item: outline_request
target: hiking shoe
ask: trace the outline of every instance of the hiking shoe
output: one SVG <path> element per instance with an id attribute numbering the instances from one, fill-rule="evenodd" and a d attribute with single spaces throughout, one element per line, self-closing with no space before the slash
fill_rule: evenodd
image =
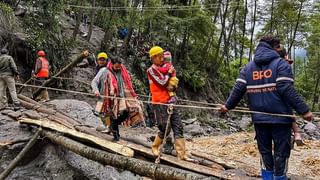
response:
<path id="1" fill-rule="evenodd" d="M 17 111 L 21 109 L 21 105 L 19 104 L 15 104 L 13 108 L 15 112 L 16 111 Z"/>

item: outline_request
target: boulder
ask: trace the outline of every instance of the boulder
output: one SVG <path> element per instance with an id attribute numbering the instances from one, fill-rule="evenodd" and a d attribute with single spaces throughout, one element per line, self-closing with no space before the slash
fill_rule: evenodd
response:
<path id="1" fill-rule="evenodd" d="M 86 102 L 72 99 L 64 99 L 62 100 L 55 100 L 48 102 L 50 104 L 55 106 L 56 108 L 57 109 L 64 112 L 69 115 L 69 116 L 81 121 L 85 124 L 92 127 L 96 128 L 100 126 L 103 126 L 102 122 L 98 117 L 94 115 L 92 111 L 93 107 Z"/>
<path id="2" fill-rule="evenodd" d="M 185 134 L 189 134 L 193 136 L 203 135 L 204 134 L 204 130 L 203 129 L 200 125 L 196 124 L 195 125 L 193 124 L 189 125 L 188 125 L 184 127 L 184 132 Z"/>
<path id="3" fill-rule="evenodd" d="M 308 122 L 304 127 L 305 132 L 309 134 L 313 134 L 317 131 L 319 130 L 317 126 L 315 124 Z"/>
<path id="4" fill-rule="evenodd" d="M 238 122 L 238 127 L 242 130 L 247 130 L 251 124 L 252 122 L 251 117 L 246 115 L 244 115 L 240 118 L 242 119 Z"/>

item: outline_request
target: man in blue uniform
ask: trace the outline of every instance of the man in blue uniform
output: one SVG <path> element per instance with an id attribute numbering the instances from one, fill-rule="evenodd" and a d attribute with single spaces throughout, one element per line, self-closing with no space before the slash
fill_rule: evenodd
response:
<path id="1" fill-rule="evenodd" d="M 241 71 L 232 92 L 224 106 L 221 107 L 220 111 L 225 112 L 236 107 L 246 92 L 248 97 L 250 111 L 255 111 L 278 114 L 293 114 L 292 107 L 298 113 L 302 115 L 305 120 L 312 120 L 313 116 L 308 107 L 297 93 L 293 85 L 294 80 L 293 77 L 291 67 L 285 60 L 280 57 L 276 50 L 280 47 L 280 40 L 273 36 L 267 35 L 261 38 L 256 50 L 253 61 L 249 62 Z M 261 158 L 261 175 L 264 180 L 283 180 L 287 179 L 286 173 L 291 147 L 291 129 L 293 121 L 292 117 L 283 117 L 254 113 L 252 117 L 256 133 L 256 138 Z M 272 142 L 274 146 L 272 149 Z"/>

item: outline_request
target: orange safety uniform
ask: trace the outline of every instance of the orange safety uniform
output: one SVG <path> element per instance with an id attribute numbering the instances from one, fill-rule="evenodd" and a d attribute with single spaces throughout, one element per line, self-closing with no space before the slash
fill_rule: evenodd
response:
<path id="1" fill-rule="evenodd" d="M 47 59 L 43 57 L 42 57 L 37 58 L 41 61 L 41 68 L 40 70 L 36 75 L 37 78 L 48 78 L 49 76 L 49 64 Z"/>
<path id="2" fill-rule="evenodd" d="M 167 85 L 169 78 L 169 76 L 168 75 L 164 75 L 158 71 L 156 67 L 154 67 L 155 65 L 150 66 L 147 71 L 149 81 L 151 96 L 152 94 L 152 102 L 155 103 L 167 103 L 170 98 L 169 93 L 167 89 Z"/>

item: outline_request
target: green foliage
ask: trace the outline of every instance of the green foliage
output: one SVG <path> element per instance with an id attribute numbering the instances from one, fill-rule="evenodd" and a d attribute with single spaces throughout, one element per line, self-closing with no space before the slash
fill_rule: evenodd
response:
<path id="1" fill-rule="evenodd" d="M 9 15 L 13 13 L 13 9 L 7 4 L 2 2 L 0 2 L 0 10 L 2 14 Z"/>
<path id="2" fill-rule="evenodd" d="M 225 66 L 223 66 L 220 70 L 220 81 L 222 84 L 220 87 L 222 88 L 222 92 L 225 92 L 225 95 L 228 95 L 228 93 L 232 88 L 234 85 L 236 78 L 238 77 L 241 70 L 248 62 L 248 58 L 247 60 L 246 58 L 242 60 L 241 67 L 240 64 L 240 59 L 237 59 L 230 62 L 227 67 Z"/>
<path id="3" fill-rule="evenodd" d="M 194 66 L 191 66 L 190 64 L 190 66 L 184 69 L 182 69 L 182 76 L 185 83 L 191 87 L 193 91 L 196 91 L 204 87 L 207 81 L 206 81 L 208 77 L 207 78 L 207 74 L 203 71 L 200 70 Z"/>
<path id="4" fill-rule="evenodd" d="M 68 52 L 69 48 L 74 45 L 72 41 L 68 38 L 63 37 L 61 33 L 61 23 L 57 15 L 62 11 L 63 4 L 63 0 L 54 0 L 50 1 L 42 0 L 38 0 L 36 1 L 28 1 L 28 4 L 34 12 L 27 16 L 24 20 L 24 24 L 25 30 L 28 35 L 27 44 L 34 52 L 34 58 L 36 58 L 36 52 L 41 49 L 45 51 L 50 62 L 53 72 L 59 69 L 68 63 L 65 59 L 67 59 Z M 32 65 L 34 63 L 28 63 Z"/>
<path id="5" fill-rule="evenodd" d="M 13 9 L 7 4 L 0 2 L 0 27 L 7 30 L 5 31 L 8 32 L 12 32 L 15 27 L 16 27 L 15 24 L 16 19 L 13 12 Z"/>

